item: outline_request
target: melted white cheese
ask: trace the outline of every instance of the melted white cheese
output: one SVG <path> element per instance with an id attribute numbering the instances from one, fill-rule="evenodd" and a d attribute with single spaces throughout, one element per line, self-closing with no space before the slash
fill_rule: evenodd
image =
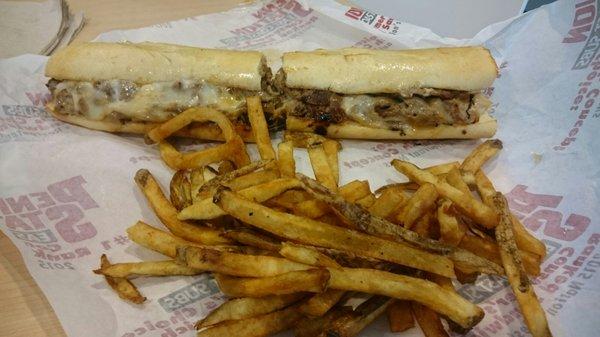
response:
<path id="1" fill-rule="evenodd" d="M 375 112 L 375 104 L 380 100 L 368 95 L 350 95 L 342 97 L 341 107 L 345 114 L 354 121 L 367 126 L 379 128 L 387 128 L 387 125 L 384 119 L 380 115 Z"/>
<path id="2" fill-rule="evenodd" d="M 113 112 L 117 112 L 122 115 L 133 120 L 138 120 L 159 122 L 167 120 L 177 111 L 196 106 L 208 106 L 224 112 L 231 118 L 237 117 L 245 103 L 244 97 L 236 97 L 223 88 L 204 82 L 183 80 L 179 86 L 172 82 L 160 82 L 138 86 L 136 91 L 130 98 L 119 100 L 121 87 L 119 80 L 113 80 L 108 83 L 114 93 L 115 100 L 111 101 L 104 92 L 95 88 L 91 82 L 76 82 L 64 81 L 58 84 L 56 88 L 57 93 L 61 90 L 67 90 L 73 97 L 75 113 L 80 113 L 93 120 L 103 120 Z"/>

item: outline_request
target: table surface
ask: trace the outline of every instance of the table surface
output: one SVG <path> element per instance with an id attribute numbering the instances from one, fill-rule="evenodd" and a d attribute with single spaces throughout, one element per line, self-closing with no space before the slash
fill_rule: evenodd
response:
<path id="1" fill-rule="evenodd" d="M 54 312 L 42 292 L 29 274 L 19 253 L 12 243 L 4 234 L 0 233 L 0 335 L 4 336 L 23 337 L 43 336 L 62 337 L 66 336 Z M 73 12 L 83 11 L 87 21 L 85 26 L 75 40 L 80 41 L 90 40 L 103 32 L 118 29 L 131 29 L 202 14 L 217 12 L 229 9 L 249 1 L 231 0 L 203 0 L 199 1 L 187 0 L 147 0 L 143 1 L 129 0 L 67 0 Z"/>

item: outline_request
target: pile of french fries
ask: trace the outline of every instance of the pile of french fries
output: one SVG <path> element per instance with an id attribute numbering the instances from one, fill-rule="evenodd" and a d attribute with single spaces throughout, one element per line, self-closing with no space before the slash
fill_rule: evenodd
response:
<path id="1" fill-rule="evenodd" d="M 142 169 L 137 172 L 134 180 L 169 233 L 140 221 L 126 230 L 133 242 L 167 256 L 167 260 L 112 264 L 103 254 L 100 268 L 93 272 L 103 275 L 111 287 L 125 300 L 141 304 L 145 299 L 129 279 L 136 277 L 212 274 L 221 289 L 230 299 L 197 323 L 198 336 L 266 336 L 290 329 L 298 336 L 355 336 L 378 317 L 386 312 L 391 332 L 400 332 L 415 326 L 415 319 L 426 336 L 448 336 L 447 329 L 463 333 L 475 326 L 484 316 L 483 310 L 454 291 L 457 283 L 474 282 L 479 274 L 507 275 L 532 336 L 551 336 L 546 318 L 528 277 L 538 275 L 546 250 L 544 244 L 530 234 L 509 210 L 505 198 L 495 188 L 480 168 L 503 148 L 499 140 L 489 140 L 477 147 L 462 163 L 453 162 L 422 169 L 408 162 L 393 159 L 392 166 L 408 178 L 408 182 L 388 185 L 372 192 L 367 180 L 356 180 L 340 186 L 338 156 L 342 146 L 336 141 L 308 133 L 286 133 L 283 141 L 273 149 L 259 97 L 247 98 L 248 115 L 261 160 L 251 162 L 244 143 L 225 116 L 209 108 L 190 109 L 159 126 L 147 135 L 148 143 L 157 143 L 164 162 L 176 171 L 170 183 L 169 199 L 150 172 Z M 181 153 L 165 139 L 190 123 L 214 122 L 222 129 L 225 143 L 202 151 Z M 316 181 L 295 171 L 294 148 L 307 148 Z"/>

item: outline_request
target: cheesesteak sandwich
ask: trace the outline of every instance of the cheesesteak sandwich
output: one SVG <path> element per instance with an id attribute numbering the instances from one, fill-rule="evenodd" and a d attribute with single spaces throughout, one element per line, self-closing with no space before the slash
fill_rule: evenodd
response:
<path id="1" fill-rule="evenodd" d="M 287 130 L 311 131 L 334 138 L 377 139 L 447 139 L 492 137 L 496 130 L 496 121 L 486 113 L 492 104 L 480 91 L 492 84 L 497 75 L 497 67 L 488 50 L 481 47 L 463 47 L 393 51 L 358 49 L 320 50 L 309 52 L 292 52 L 284 54 L 282 67 L 275 79 L 276 85 L 285 94 L 284 105 L 287 116 Z"/>
<path id="2" fill-rule="evenodd" d="M 114 132 L 144 133 L 190 107 L 212 107 L 224 113 L 233 123 L 238 131 L 246 140 L 250 134 L 245 101 L 246 96 L 260 95 L 269 126 L 271 130 L 283 129 L 285 116 L 277 116 L 274 106 L 278 97 L 270 92 L 269 82 L 271 75 L 262 53 L 254 51 L 238 51 L 207 49 L 155 43 L 84 43 L 63 49 L 50 58 L 45 70 L 46 76 L 51 78 L 47 85 L 53 97 L 47 105 L 49 112 L 60 120 L 92 129 Z M 221 134 L 215 124 L 194 125 L 183 131 L 183 135 L 206 139 L 221 139 Z"/>

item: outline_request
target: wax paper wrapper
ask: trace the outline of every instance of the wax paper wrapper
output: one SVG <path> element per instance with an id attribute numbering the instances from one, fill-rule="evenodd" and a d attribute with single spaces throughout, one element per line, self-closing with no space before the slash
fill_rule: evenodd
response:
<path id="1" fill-rule="evenodd" d="M 97 39 L 105 41 L 156 41 L 222 48 L 264 50 L 276 68 L 281 51 L 354 46 L 385 49 L 477 44 L 484 43 L 494 54 L 501 73 L 493 86 L 485 91 L 495 103 L 493 114 L 500 122 L 497 137 L 504 142 L 504 151 L 485 168 L 500 191 L 505 193 L 514 212 L 531 231 L 546 242 L 549 251 L 535 286 L 555 336 L 598 336 L 600 285 L 597 271 L 600 267 L 599 188 L 600 149 L 599 130 L 600 27 L 594 1 L 560 1 L 513 19 L 487 27 L 470 41 L 442 38 L 427 30 L 382 15 L 329 2 L 280 0 L 272 2 L 261 2 L 232 10 L 134 30 L 108 32 Z M 193 336 L 192 323 L 207 314 L 225 300 L 209 275 L 191 277 L 140 278 L 133 281 L 149 300 L 144 305 L 132 305 L 117 298 L 101 277 L 90 272 L 99 265 L 99 256 L 105 252 L 112 261 L 156 260 L 165 258 L 129 242 L 124 229 L 141 219 L 155 226 L 162 227 L 132 180 L 137 169 L 148 168 L 166 187 L 172 173 L 162 162 L 155 147 L 144 145 L 141 137 L 107 134 L 65 124 L 49 117 L 42 106 L 48 98 L 43 71 L 47 58 L 27 55 L 0 61 L 0 227 L 19 249 L 31 273 L 50 301 L 68 336 Z M 481 141 L 418 141 L 390 142 L 344 141 L 340 158 L 341 182 L 368 178 L 373 189 L 387 183 L 404 180 L 390 165 L 391 158 L 400 158 L 425 166 L 461 159 Z M 486 310 L 485 318 L 467 336 L 528 336 L 522 317 L 505 279 L 483 276 L 473 285 L 459 286 L 460 293 Z M 392 336 L 383 318 L 362 332 L 361 336 Z M 311 174 L 305 151 L 296 151 L 299 170 Z M 404 335 L 421 336 L 417 327 Z"/>

